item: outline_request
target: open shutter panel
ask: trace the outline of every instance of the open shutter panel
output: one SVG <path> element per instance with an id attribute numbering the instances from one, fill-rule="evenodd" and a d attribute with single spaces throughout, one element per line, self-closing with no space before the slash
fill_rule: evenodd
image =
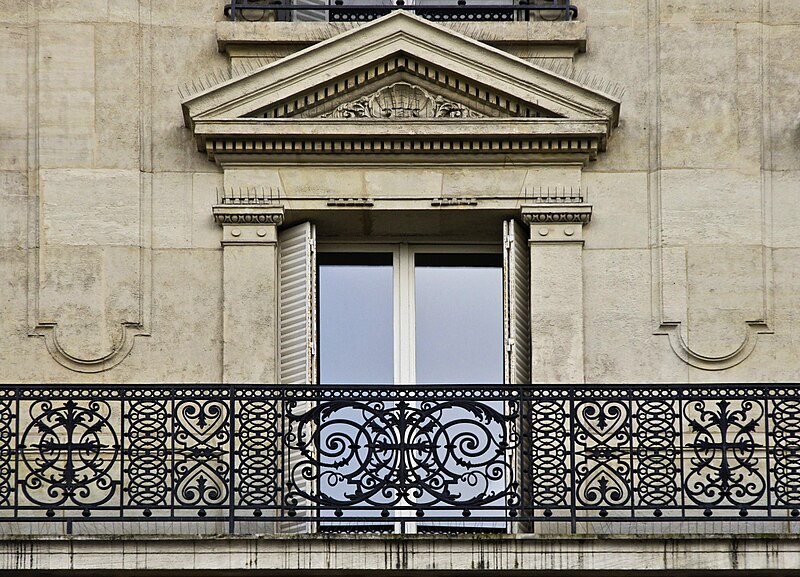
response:
<path id="1" fill-rule="evenodd" d="M 308 222 L 279 233 L 279 279 L 280 287 L 279 310 L 279 374 L 281 383 L 293 385 L 312 384 L 316 382 L 316 282 L 315 227 Z M 299 470 L 295 470 L 294 464 L 301 462 L 300 451 L 284 446 L 284 491 L 290 494 L 305 493 L 312 494 L 316 489 L 311 481 L 304 478 Z M 286 521 L 280 523 L 280 531 L 286 533 L 312 533 L 312 523 L 304 521 Z M 293 410 L 301 414 L 310 409 L 307 403 L 300 403 Z M 296 438 L 297 431 L 284 431 L 286 439 Z M 307 509 L 297 510 L 297 516 L 308 516 L 311 512 Z M 298 498 L 298 506 L 307 506 L 308 502 Z M 284 415 L 284 428 L 291 427 L 290 423 Z"/>
<path id="2" fill-rule="evenodd" d="M 292 17 L 294 21 L 307 22 L 328 21 L 328 10 L 292 10 Z M 323 6 L 328 4 L 327 0 L 293 0 L 293 4 L 297 6 Z"/>
<path id="3" fill-rule="evenodd" d="M 315 228 L 309 223 L 304 223 L 279 233 L 280 312 L 280 382 L 284 384 L 310 384 L 316 382 L 316 281 Z"/>
<path id="4" fill-rule="evenodd" d="M 516 220 L 504 221 L 504 300 L 505 384 L 529 384 L 531 380 L 531 341 L 529 328 L 530 324 L 530 260 L 527 233 L 524 226 Z"/>
<path id="5" fill-rule="evenodd" d="M 505 384 L 529 384 L 531 379 L 530 296 L 530 256 L 526 228 L 517 221 L 512 220 L 504 222 L 503 228 L 504 264 L 504 294 Z M 530 448 L 526 446 L 530 431 L 530 409 L 529 402 L 515 408 L 520 414 L 519 425 L 522 444 L 515 451 L 512 469 L 515 473 L 520 484 L 518 490 L 521 497 L 522 515 L 530 514 L 530 487 L 527 486 L 530 479 Z M 527 523 L 508 523 L 509 533 L 532 532 L 533 526 Z"/>

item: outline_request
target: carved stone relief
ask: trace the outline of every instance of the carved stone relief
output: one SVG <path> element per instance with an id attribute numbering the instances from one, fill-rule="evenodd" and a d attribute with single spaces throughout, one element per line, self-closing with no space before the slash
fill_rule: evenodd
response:
<path id="1" fill-rule="evenodd" d="M 381 89 L 370 95 L 361 97 L 351 102 L 344 103 L 329 113 L 323 114 L 321 118 L 344 118 L 351 119 L 356 118 L 397 119 L 420 118 L 480 118 L 485 116 L 459 103 L 448 100 L 440 96 L 433 96 L 421 87 L 405 82 L 397 82 Z"/>

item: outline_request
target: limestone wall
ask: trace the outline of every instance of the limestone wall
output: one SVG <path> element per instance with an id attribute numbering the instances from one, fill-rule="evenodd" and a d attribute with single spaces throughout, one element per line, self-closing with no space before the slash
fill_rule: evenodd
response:
<path id="1" fill-rule="evenodd" d="M 0 140 L 0 381 L 70 382 L 221 381 L 223 369 L 223 273 L 222 232 L 210 211 L 223 180 L 221 169 L 198 152 L 180 111 L 180 89 L 228 70 L 228 56 L 218 52 L 216 24 L 223 19 L 223 0 L 164 2 L 153 0 L 0 0 L 0 96 L 5 105 Z M 578 178 L 595 211 L 584 231 L 583 275 L 584 371 L 586 381 L 767 381 L 800 379 L 800 272 L 799 207 L 800 3 L 791 0 L 577 0 L 588 37 L 587 52 L 576 55 L 575 66 L 626 87 L 620 123 L 607 148 Z M 513 171 L 487 176 L 486 188 L 525 180 Z M 433 182 L 448 191 L 464 173 Z M 482 186 L 469 171 L 470 187 L 479 191 Z M 431 172 L 418 176 L 428 187 Z"/>

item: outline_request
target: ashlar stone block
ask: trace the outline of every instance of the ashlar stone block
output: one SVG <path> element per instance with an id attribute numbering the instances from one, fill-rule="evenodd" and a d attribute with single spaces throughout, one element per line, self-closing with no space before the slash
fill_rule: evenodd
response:
<path id="1" fill-rule="evenodd" d="M 109 245 L 140 246 L 140 175 L 138 170 L 100 170 L 66 169 L 62 170 L 44 170 L 40 172 L 40 191 L 43 201 L 41 218 L 43 229 L 43 243 L 50 245 Z"/>
<path id="2" fill-rule="evenodd" d="M 27 59 L 29 30 L 19 25 L 1 25 L 0 30 L 0 90 L 0 98 L 4 104 L 2 137 L 0 141 L 0 170 L 23 170 L 27 167 L 28 139 L 28 74 Z M 21 11 L 18 6 L 15 11 Z"/>
<path id="3" fill-rule="evenodd" d="M 764 307 L 767 296 L 764 275 L 764 256 L 762 246 L 692 246 L 687 248 L 687 277 L 688 281 L 686 343 L 694 352 L 708 356 L 718 356 L 733 352 L 743 343 L 747 335 L 746 321 L 766 321 Z"/>
<path id="4" fill-rule="evenodd" d="M 39 54 L 38 61 L 38 157 L 41 168 L 59 168 L 92 167 L 94 160 L 95 146 L 95 51 L 94 26 L 89 24 L 41 23 L 38 29 Z"/>

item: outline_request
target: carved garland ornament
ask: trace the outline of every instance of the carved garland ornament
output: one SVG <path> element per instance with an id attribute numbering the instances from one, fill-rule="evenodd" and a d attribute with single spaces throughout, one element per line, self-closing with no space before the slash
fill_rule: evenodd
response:
<path id="1" fill-rule="evenodd" d="M 433 96 L 420 87 L 404 82 L 398 82 L 381 89 L 371 95 L 362 97 L 339 106 L 331 112 L 320 116 L 324 118 L 373 118 L 377 119 L 398 118 L 477 118 L 485 116 L 458 103 L 447 100 L 440 96 Z"/>

